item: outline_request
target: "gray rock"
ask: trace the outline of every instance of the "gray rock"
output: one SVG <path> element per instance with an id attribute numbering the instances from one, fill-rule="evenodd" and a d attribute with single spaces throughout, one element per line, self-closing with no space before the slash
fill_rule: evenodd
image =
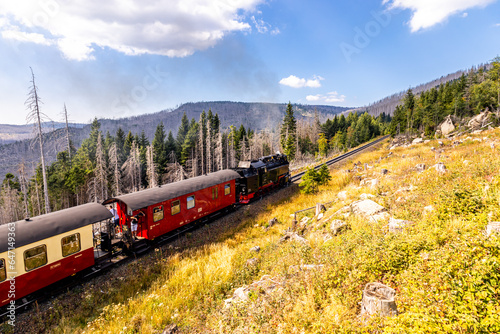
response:
<path id="1" fill-rule="evenodd" d="M 380 173 L 383 175 L 385 175 L 389 173 L 389 170 L 387 169 L 381 169 Z"/>
<path id="2" fill-rule="evenodd" d="M 333 235 L 336 235 L 342 232 L 343 231 L 347 230 L 348 226 L 348 225 L 345 221 L 339 220 L 334 220 L 331 222 L 330 229 Z"/>
<path id="3" fill-rule="evenodd" d="M 378 282 L 368 283 L 363 291 L 363 295 L 361 305 L 361 314 L 364 315 L 364 314 L 369 315 L 377 314 L 381 316 L 393 316 L 397 315 L 397 307 L 394 299 L 395 295 L 395 290 L 383 284 Z"/>
<path id="4" fill-rule="evenodd" d="M 403 231 L 406 226 L 414 224 L 415 223 L 407 220 L 400 219 L 396 219 L 391 217 L 389 220 L 389 225 L 388 223 L 389 231 L 389 232 L 394 233 L 398 233 Z"/>
<path id="5" fill-rule="evenodd" d="M 486 122 L 490 115 L 489 111 L 487 108 L 485 111 L 475 116 L 471 119 L 469 121 L 467 124 L 468 127 L 472 129 L 475 129 L 480 127 Z"/>
<path id="6" fill-rule="evenodd" d="M 279 243 L 282 243 L 286 241 L 294 241 L 303 244 L 307 244 L 307 240 L 296 233 L 294 232 L 286 232 L 284 236 L 281 239 L 280 237 Z"/>
<path id="7" fill-rule="evenodd" d="M 258 264 L 259 260 L 256 258 L 251 258 L 246 261 L 246 265 L 249 267 L 252 267 Z"/>
<path id="8" fill-rule="evenodd" d="M 416 169 L 418 172 L 422 172 L 426 170 L 426 165 L 424 164 L 418 164 L 416 165 Z"/>
<path id="9" fill-rule="evenodd" d="M 389 218 L 389 215 L 385 208 L 371 200 L 367 199 L 366 200 L 362 200 L 351 203 L 351 210 L 354 214 L 359 215 L 376 220 L 377 221 L 387 219 Z"/>
<path id="10" fill-rule="evenodd" d="M 269 221 L 268 224 L 268 228 L 272 227 L 274 225 L 278 224 L 279 221 L 278 220 L 275 216 L 274 218 Z"/>
<path id="11" fill-rule="evenodd" d="M 487 225 L 486 230 L 486 236 L 489 237 L 493 234 L 499 234 L 500 236 L 500 222 L 491 222 Z"/>
<path id="12" fill-rule="evenodd" d="M 456 128 L 452 120 L 451 115 L 448 115 L 445 119 L 439 126 L 438 128 L 439 128 L 443 136 L 446 136 L 452 132 L 455 131 Z"/>
<path id="13" fill-rule="evenodd" d="M 446 173 L 447 171 L 447 169 L 445 165 L 443 165 L 445 164 L 441 162 L 431 167 L 434 168 L 437 172 L 442 173 Z"/>
<path id="14" fill-rule="evenodd" d="M 165 327 L 162 333 L 163 334 L 173 334 L 178 333 L 178 328 L 176 324 L 170 324 Z"/>
<path id="15" fill-rule="evenodd" d="M 260 252 L 260 248 L 259 246 L 255 246 L 251 248 L 250 251 L 254 252 L 258 252 L 256 253 Z"/>
<path id="16" fill-rule="evenodd" d="M 412 143 L 413 144 L 418 144 L 423 143 L 423 138 L 417 138 L 413 140 Z"/>

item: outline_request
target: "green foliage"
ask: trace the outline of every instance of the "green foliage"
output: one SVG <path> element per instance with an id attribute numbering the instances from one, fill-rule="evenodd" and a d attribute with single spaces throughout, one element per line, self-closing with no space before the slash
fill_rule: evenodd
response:
<path id="1" fill-rule="evenodd" d="M 321 185 L 329 184 L 327 183 L 332 179 L 328 166 L 325 164 L 323 164 L 320 168 L 318 174 L 318 183 Z"/>
<path id="2" fill-rule="evenodd" d="M 309 167 L 303 176 L 300 184 L 298 185 L 301 189 L 301 193 L 306 194 L 312 194 L 317 192 L 318 190 L 318 175 L 317 171 L 313 168 Z"/>
<path id="3" fill-rule="evenodd" d="M 295 157 L 297 148 L 296 145 L 296 121 L 291 103 L 289 102 L 287 106 L 286 112 L 280 132 L 280 143 L 284 153 L 287 155 L 289 160 L 293 160 Z"/>

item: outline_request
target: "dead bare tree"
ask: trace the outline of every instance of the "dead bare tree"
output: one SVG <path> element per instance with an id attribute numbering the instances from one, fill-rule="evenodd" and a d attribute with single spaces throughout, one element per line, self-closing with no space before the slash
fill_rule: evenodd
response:
<path id="1" fill-rule="evenodd" d="M 170 152 L 168 157 L 169 161 L 169 163 L 167 163 L 166 172 L 163 176 L 163 181 L 162 179 L 163 184 L 165 184 L 180 181 L 185 179 L 188 178 L 187 174 L 184 168 L 177 160 L 176 156 L 175 151 L 171 151 L 173 152 Z"/>
<path id="2" fill-rule="evenodd" d="M 40 148 L 40 152 L 43 182 L 45 213 L 50 213 L 50 207 L 48 191 L 48 185 L 45 164 L 44 152 L 43 143 L 43 136 L 41 122 L 42 117 L 48 117 L 40 112 L 40 108 L 41 100 L 38 94 L 38 89 L 35 82 L 35 77 L 32 68 L 30 67 L 31 72 L 32 76 L 31 84 L 27 100 L 26 100 L 25 104 L 29 112 L 26 119 L 28 123 L 33 123 L 35 127 L 36 131 L 36 140 L 38 140 Z"/>
<path id="3" fill-rule="evenodd" d="M 29 219 L 30 217 L 27 198 L 27 182 L 26 173 L 25 169 L 26 169 L 24 161 L 18 165 L 19 180 L 23 197 L 24 211 L 24 217 L 25 219 Z"/>
<path id="4" fill-rule="evenodd" d="M 67 147 L 68 153 L 68 157 L 71 164 L 71 145 L 69 129 L 68 120 L 68 115 L 66 106 L 64 103 L 64 110 L 63 110 L 65 121 L 66 127 L 65 125 L 66 135 Z"/>
<path id="5" fill-rule="evenodd" d="M 96 166 L 94 172 L 96 184 L 95 185 L 98 191 L 96 195 L 96 199 L 105 200 L 108 196 L 108 183 L 106 175 L 106 169 L 107 171 L 102 145 L 102 136 L 99 131 L 96 148 Z"/>
<path id="6" fill-rule="evenodd" d="M 157 181 L 157 175 L 156 171 L 157 167 L 155 163 L 154 162 L 154 150 L 152 146 L 147 146 L 146 158 L 147 160 L 147 174 L 149 186 L 151 188 L 157 187 L 158 186 Z"/>
<path id="7" fill-rule="evenodd" d="M 128 187 L 130 191 L 134 192 L 140 190 L 140 179 L 141 181 L 140 170 L 141 166 L 139 149 L 134 141 L 133 141 L 128 159 L 127 159 L 121 169 L 125 172 L 125 177 L 128 181 Z"/>
<path id="8" fill-rule="evenodd" d="M 113 178 L 113 184 L 114 196 L 117 196 L 121 194 L 121 173 L 120 166 L 119 155 L 117 151 L 117 146 L 115 142 L 113 142 L 108 152 L 109 159 L 110 163 L 110 168 L 112 168 Z"/>

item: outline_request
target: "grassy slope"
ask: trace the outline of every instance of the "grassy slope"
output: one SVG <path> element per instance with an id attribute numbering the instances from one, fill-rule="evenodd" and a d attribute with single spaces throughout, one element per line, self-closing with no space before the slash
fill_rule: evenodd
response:
<path id="1" fill-rule="evenodd" d="M 437 332 L 461 333 L 478 332 L 500 332 L 499 280 L 500 276 L 500 238 L 486 238 L 483 232 L 488 221 L 499 221 L 500 161 L 500 130 L 496 129 L 472 138 L 489 138 L 480 142 L 469 139 L 455 147 L 445 139 L 441 154 L 431 150 L 432 146 L 439 147 L 436 141 L 407 148 L 397 148 L 389 158 L 385 148 L 360 155 L 354 159 L 374 167 L 358 174 L 365 178 L 377 178 L 381 181 L 377 188 L 360 187 L 358 179 L 340 169 L 332 171 L 333 180 L 316 195 L 301 195 L 293 191 L 276 205 L 267 204 L 259 213 L 252 214 L 252 207 L 246 209 L 244 220 L 209 244 L 194 246 L 179 252 L 159 250 L 149 257 L 125 266 L 107 286 L 104 294 L 91 288 L 86 291 L 82 303 L 68 316 L 62 309 L 51 316 L 52 331 L 62 333 L 81 331 L 88 333 L 160 333 L 167 324 L 176 323 L 182 333 L 319 333 L 352 332 L 422 333 Z M 353 216 L 346 219 L 351 229 L 326 241 L 330 224 L 321 221 L 308 227 L 305 234 L 309 244 L 294 242 L 279 243 L 280 238 L 291 223 L 290 214 L 300 209 L 335 200 L 326 216 L 358 199 L 362 193 L 374 194 L 373 200 L 387 208 L 393 217 L 411 220 L 416 223 L 400 234 L 388 233 L 385 222 L 375 223 Z M 397 290 L 396 302 L 400 313 L 397 317 L 364 319 L 359 317 L 361 295 L 364 284 L 374 281 L 382 282 Z M 232 296 L 235 289 L 260 279 L 264 275 L 270 275 L 281 287 L 270 293 L 252 293 L 248 302 L 240 303 L 231 308 L 224 308 L 224 300 Z M 421 162 L 429 166 L 443 161 L 449 171 L 441 175 L 431 168 L 420 174 L 414 167 Z M 291 266 L 300 264 L 322 264 L 324 269 L 313 271 L 295 271 Z M 264 227 L 273 216 L 281 222 L 266 231 Z M 347 191 L 347 200 L 336 199 L 339 191 Z M 257 264 L 248 266 L 245 261 L 253 257 L 258 259 Z M 258 254 L 248 250 L 255 245 L 262 247 Z M 379 173 L 383 167 L 391 172 L 385 176 Z M 117 275 L 125 275 L 125 280 L 116 279 Z M 433 211 L 423 209 L 433 205 Z"/>

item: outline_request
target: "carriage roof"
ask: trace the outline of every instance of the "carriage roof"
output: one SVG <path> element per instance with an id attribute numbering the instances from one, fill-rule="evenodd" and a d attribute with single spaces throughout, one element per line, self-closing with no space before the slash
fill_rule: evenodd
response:
<path id="1" fill-rule="evenodd" d="M 83 227 L 112 217 L 110 211 L 100 204 L 96 203 L 90 203 L 81 205 L 39 216 L 33 217 L 28 220 L 22 220 L 15 222 L 15 229 L 13 232 L 9 231 L 9 227 L 13 227 L 12 223 L 0 225 L 0 253 L 8 251 L 8 239 L 9 233 L 14 233 L 12 235 L 15 241 L 16 248 Z"/>
<path id="2" fill-rule="evenodd" d="M 102 204 L 109 204 L 118 201 L 125 203 L 131 211 L 148 207 L 148 206 L 160 203 L 170 199 L 185 195 L 226 182 L 240 178 L 239 174 L 233 170 L 228 169 L 180 181 L 164 185 L 160 187 L 152 188 L 129 194 L 114 197 L 107 200 Z"/>

